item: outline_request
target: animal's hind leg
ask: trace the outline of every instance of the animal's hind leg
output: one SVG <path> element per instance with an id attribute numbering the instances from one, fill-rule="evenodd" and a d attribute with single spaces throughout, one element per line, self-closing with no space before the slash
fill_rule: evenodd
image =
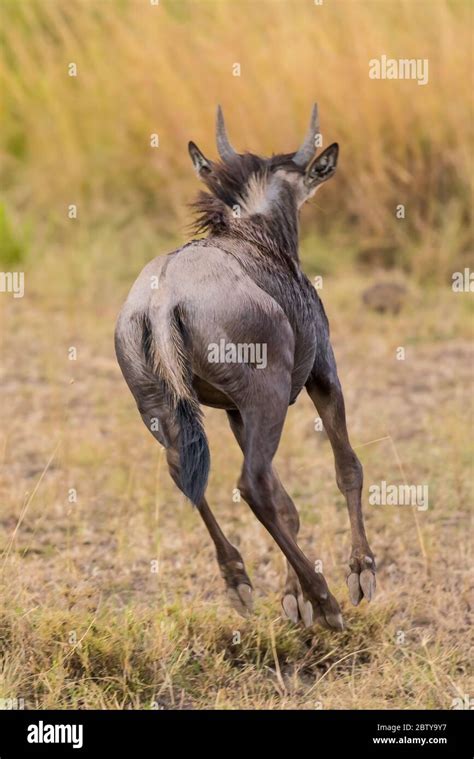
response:
<path id="1" fill-rule="evenodd" d="M 282 600 L 282 607 L 285 614 L 290 620 L 296 623 L 301 619 L 306 627 L 312 625 L 313 615 L 312 604 L 304 598 L 298 577 L 290 562 L 287 559 L 287 572 L 284 593 Z M 273 469 L 275 480 L 275 497 L 280 517 L 285 523 L 290 533 L 296 541 L 299 532 L 300 524 L 299 514 L 293 501 L 284 488 L 275 470 Z"/>
<path id="2" fill-rule="evenodd" d="M 117 357 L 125 379 L 135 399 L 139 411 L 146 426 L 158 442 L 165 447 L 170 473 L 178 487 L 184 492 L 181 484 L 179 443 L 180 431 L 176 415 L 170 406 L 164 385 L 156 375 L 150 371 L 145 359 L 142 342 L 142 332 L 137 325 L 128 323 L 127 327 L 118 326 L 116 332 L 116 349 Z M 252 587 L 239 552 L 227 539 L 220 528 L 204 497 L 197 507 L 215 545 L 218 563 L 227 586 L 231 602 L 239 613 L 246 614 L 252 610 Z"/>
<path id="3" fill-rule="evenodd" d="M 245 569 L 244 563 L 239 552 L 224 535 L 205 498 L 196 506 L 215 545 L 217 560 L 222 576 L 225 582 L 229 599 L 236 611 L 245 616 L 252 612 L 253 604 L 252 585 Z M 178 429 L 173 415 L 166 405 L 152 407 L 148 406 L 140 409 L 144 423 L 158 440 L 166 447 L 166 456 L 170 473 L 177 486 L 181 489 L 180 476 L 180 459 L 178 447 Z"/>
<path id="4" fill-rule="evenodd" d="M 308 627 L 313 623 L 313 608 L 311 602 L 304 598 L 298 575 L 287 557 L 287 573 L 284 592 L 282 599 L 282 607 L 285 615 L 296 624 L 301 620 Z M 296 543 L 300 525 L 299 514 L 291 498 L 284 488 L 273 466 L 272 468 L 273 484 L 272 489 L 276 511 L 281 522 L 285 524 L 288 531 Z M 240 412 L 231 410 L 228 415 L 231 428 L 242 450 L 245 454 L 244 426 Z"/>
<path id="5" fill-rule="evenodd" d="M 245 617 L 253 610 L 253 590 L 251 582 L 247 574 L 242 557 L 236 547 L 231 544 L 222 531 L 205 498 L 203 498 L 197 508 L 215 545 L 217 560 L 221 574 L 226 584 L 227 594 L 234 609 Z M 179 488 L 179 453 L 175 447 L 168 447 L 166 452 L 168 465 L 171 475 Z"/>
<path id="6" fill-rule="evenodd" d="M 349 593 L 352 603 L 356 606 L 365 596 L 369 602 L 375 593 L 375 558 L 369 546 L 365 530 L 362 512 L 361 497 L 363 481 L 363 471 L 359 460 L 350 444 L 346 424 L 344 400 L 332 351 L 328 345 L 326 355 L 313 370 L 306 385 L 309 394 L 320 415 L 334 453 L 337 485 L 346 500 L 350 520 L 352 539 L 352 549 L 349 564 L 351 571 L 347 578 Z"/>
<path id="7" fill-rule="evenodd" d="M 304 598 L 311 603 L 314 618 L 324 626 L 337 629 L 343 629 L 343 622 L 338 603 L 329 591 L 325 578 L 321 573 L 315 572 L 313 566 L 297 545 L 296 540 L 279 510 L 277 497 L 278 481 L 273 471 L 271 463 L 279 442 L 289 400 L 289 377 L 287 387 L 282 386 L 281 371 L 278 380 L 261 388 L 263 397 L 267 397 L 271 386 L 271 402 L 252 406 L 240 407 L 243 424 L 243 439 L 244 461 L 242 472 L 239 482 L 239 488 L 243 496 L 259 520 L 270 533 L 290 563 L 299 580 Z"/>
<path id="8" fill-rule="evenodd" d="M 286 616 L 295 623 L 301 620 L 307 626 L 312 625 L 312 605 L 304 599 L 298 577 L 293 567 L 287 559 L 287 572 L 284 593 L 282 599 L 282 607 Z M 300 525 L 299 515 L 295 505 L 283 486 L 273 466 L 272 468 L 275 488 L 274 494 L 277 511 L 281 519 L 286 525 L 296 542 Z M 241 414 L 237 411 L 229 411 L 228 416 L 231 428 L 241 449 L 244 453 L 244 430 Z"/>

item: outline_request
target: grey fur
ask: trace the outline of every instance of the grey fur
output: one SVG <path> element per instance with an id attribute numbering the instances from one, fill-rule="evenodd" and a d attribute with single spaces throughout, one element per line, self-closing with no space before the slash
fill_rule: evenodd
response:
<path id="1" fill-rule="evenodd" d="M 195 201 L 196 228 L 207 235 L 149 263 L 138 277 L 119 316 L 116 331 L 117 358 L 144 421 L 156 439 L 166 447 L 169 470 L 177 485 L 196 505 L 214 541 L 221 570 L 234 604 L 240 610 L 248 607 L 250 582 L 238 550 L 225 538 L 204 497 L 209 469 L 209 452 L 199 406 L 205 405 L 223 409 L 245 457 L 238 489 L 281 548 L 289 563 L 284 606 L 294 616 L 298 607 L 323 625 L 340 629 L 342 624 L 339 607 L 323 579 L 296 544 L 299 520 L 295 506 L 281 484 L 272 464 L 289 404 L 306 388 L 321 416 L 335 453 L 337 482 L 347 501 L 352 526 L 351 587 L 354 595 L 354 575 L 375 567 L 363 558 L 373 559 L 364 531 L 361 509 L 362 468 L 348 440 L 342 394 L 329 337 L 328 321 L 318 294 L 301 269 L 298 251 L 298 209 L 335 170 L 338 146 L 331 146 L 315 160 L 312 152 L 304 165 L 295 165 L 293 153 L 266 158 L 226 151 L 223 163 L 210 162 L 192 142 L 189 153 L 208 190 Z M 212 363 L 207 358 L 210 344 L 265 344 L 266 362 L 264 370 L 247 363 Z M 308 139 L 297 155 L 308 154 Z M 312 617 L 301 598 L 312 604 Z"/>

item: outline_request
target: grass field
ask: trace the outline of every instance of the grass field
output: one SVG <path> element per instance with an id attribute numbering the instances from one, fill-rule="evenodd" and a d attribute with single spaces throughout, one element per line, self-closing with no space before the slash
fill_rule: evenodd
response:
<path id="1" fill-rule="evenodd" d="M 1 174 L 6 212 L 22 233 L 69 236 L 68 205 L 77 204 L 79 224 L 91 228 L 118 223 L 122 230 L 141 217 L 155 224 L 157 234 L 175 234 L 189 219 L 185 201 L 196 190 L 186 145 L 191 138 L 212 158 L 216 156 L 213 124 L 216 102 L 223 104 L 232 141 L 238 149 L 268 154 L 295 150 L 303 137 L 312 102 L 319 101 L 324 145 L 337 140 L 341 146 L 337 183 L 329 184 L 313 208 L 304 210 L 305 230 L 344 239 L 344 260 L 359 260 L 373 265 L 397 265 L 420 279 L 443 283 L 466 262 L 473 241 L 470 226 L 473 118 L 465 88 L 470 76 L 472 5 L 468 0 L 332 0 L 319 5 L 309 0 L 240 0 L 238 8 L 232 0 L 163 0 L 155 7 L 145 0 L 3 0 L 0 66 L 0 95 L 5 115 L 0 132 Z M 370 80 L 369 60 L 383 56 L 429 60 L 429 81 L 423 86 L 412 80 Z M 405 219 L 398 219 L 395 212 L 399 203 L 406 207 Z M 152 134 L 158 137 L 159 147 L 151 147 Z"/>
<path id="2" fill-rule="evenodd" d="M 334 481 L 332 454 L 323 433 L 314 431 L 314 409 L 305 396 L 290 410 L 277 460 L 281 477 L 299 507 L 303 523 L 301 545 L 311 558 L 322 560 L 329 583 L 342 605 L 348 628 L 341 634 L 299 629 L 280 618 L 279 600 L 284 578 L 284 559 L 244 503 L 233 503 L 232 496 L 240 465 L 240 454 L 220 412 L 206 414 L 213 465 L 208 498 L 223 526 L 241 550 L 255 585 L 256 613 L 245 621 L 228 607 L 209 537 L 197 514 L 171 484 L 161 450 L 143 426 L 114 360 L 111 329 L 124 289 L 119 287 L 113 300 L 100 301 L 84 291 L 80 309 L 36 290 L 32 271 L 28 300 L 3 302 L 3 376 L 2 431 L 1 538 L 6 550 L 2 561 L 0 623 L 2 654 L 0 697 L 23 698 L 27 707 L 177 708 L 451 708 L 453 700 L 473 692 L 469 674 L 469 584 L 470 426 L 472 355 L 469 340 L 470 294 L 444 290 L 413 294 L 400 316 L 381 316 L 365 311 L 359 299 L 366 282 L 353 274 L 343 281 L 327 278 L 322 292 L 332 324 L 334 342 L 345 391 L 352 439 L 365 468 L 366 489 L 373 482 L 429 484 L 429 508 L 422 512 L 407 506 L 365 506 L 369 536 L 378 561 L 378 591 L 374 602 L 354 609 L 349 603 L 344 581 L 350 544 L 346 507 Z M 397 346 L 406 347 L 405 362 L 394 358 Z M 77 349 L 77 361 L 67 358 L 71 345 Z M 77 490 L 77 502 L 69 503 L 71 487 Z"/>
<path id="3" fill-rule="evenodd" d="M 0 97 L 3 115 L 0 130 L 0 275 L 10 271 L 25 273 L 24 298 L 0 291 L 0 698 L 23 699 L 25 708 L 452 709 L 468 703 L 474 692 L 470 662 L 472 453 L 473 321 L 472 292 L 452 292 L 451 275 L 472 265 L 472 116 L 468 96 L 472 3 L 462 0 L 266 0 L 163 0 L 156 6 L 144 0 L 0 0 Z M 351 541 L 345 504 L 335 484 L 331 449 L 324 432 L 315 431 L 315 409 L 305 395 L 290 410 L 275 463 L 302 516 L 301 546 L 310 559 L 323 561 L 323 572 L 343 608 L 346 631 L 302 630 L 281 619 L 279 607 L 285 569 L 282 556 L 245 504 L 232 501 L 242 459 L 222 413 L 205 412 L 212 459 L 209 502 L 228 536 L 240 549 L 255 588 L 256 612 L 245 621 L 230 609 L 207 532 L 198 515 L 171 484 L 162 451 L 143 426 L 112 351 L 114 322 L 128 289 L 146 261 L 185 242 L 190 203 L 198 187 L 186 148 L 191 138 L 214 160 L 214 112 L 221 101 L 234 146 L 265 154 L 296 149 L 303 136 L 313 100 L 319 101 L 324 144 L 340 142 L 338 174 L 302 212 L 301 249 L 305 272 L 324 276 L 323 296 L 345 394 L 351 438 L 365 468 L 365 514 L 370 543 L 378 561 L 378 591 L 371 605 L 350 606 L 345 583 Z M 383 55 L 429 60 L 430 82 L 368 79 L 368 61 Z M 368 505 L 368 487 L 380 482 L 428 486 L 429 508 Z M 362 291 L 381 278 L 404 280 L 409 294 L 399 315 L 373 313 L 362 304 Z"/>

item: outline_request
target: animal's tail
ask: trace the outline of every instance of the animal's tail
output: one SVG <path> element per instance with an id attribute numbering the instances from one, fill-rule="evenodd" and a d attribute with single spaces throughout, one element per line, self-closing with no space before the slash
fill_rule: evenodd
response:
<path id="1" fill-rule="evenodd" d="M 145 423 L 157 440 L 166 446 L 177 449 L 179 456 L 179 471 L 174 479 L 182 491 L 195 505 L 199 505 L 203 498 L 207 484 L 210 465 L 209 447 L 203 426 L 201 410 L 192 385 L 192 372 L 184 341 L 184 328 L 177 309 L 158 307 L 144 314 L 120 314 L 115 335 L 115 343 L 117 358 L 125 378 L 134 396 Z"/>

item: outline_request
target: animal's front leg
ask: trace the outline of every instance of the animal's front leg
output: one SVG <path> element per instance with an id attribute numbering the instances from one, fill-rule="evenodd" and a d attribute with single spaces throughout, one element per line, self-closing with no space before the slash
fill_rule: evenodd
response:
<path id="1" fill-rule="evenodd" d="M 363 478 L 362 466 L 350 444 L 347 431 L 344 400 L 332 351 L 328 345 L 328 354 L 324 362 L 319 361 L 317 366 L 311 374 L 306 386 L 308 392 L 321 418 L 331 444 L 335 459 L 337 485 L 345 497 L 349 514 L 352 539 L 352 549 L 349 563 L 350 569 L 347 579 L 350 598 L 353 604 L 357 605 L 364 596 L 369 602 L 375 593 L 375 559 L 368 542 L 364 525 L 361 501 Z"/>

